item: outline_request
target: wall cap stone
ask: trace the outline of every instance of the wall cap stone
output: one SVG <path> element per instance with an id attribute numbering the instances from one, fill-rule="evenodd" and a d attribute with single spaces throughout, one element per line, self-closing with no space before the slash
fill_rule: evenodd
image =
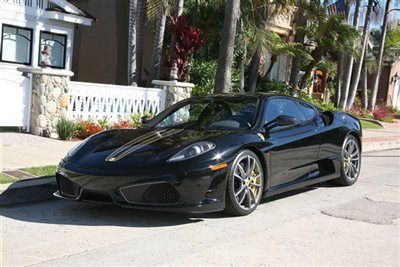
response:
<path id="1" fill-rule="evenodd" d="M 181 82 L 177 81 L 172 81 L 158 80 L 154 80 L 153 79 L 152 84 L 162 86 L 168 86 L 179 87 L 183 87 L 192 88 L 196 86 L 192 83 Z"/>
<path id="2" fill-rule="evenodd" d="M 70 77 L 74 75 L 75 74 L 71 71 L 66 70 L 62 69 L 41 68 L 39 67 L 17 67 L 17 70 L 24 73 L 28 73 L 44 75 L 64 76 Z"/>

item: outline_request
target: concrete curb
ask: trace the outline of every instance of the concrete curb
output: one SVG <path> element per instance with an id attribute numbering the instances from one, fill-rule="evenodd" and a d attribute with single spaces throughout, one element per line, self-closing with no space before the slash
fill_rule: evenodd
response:
<path id="1" fill-rule="evenodd" d="M 24 180 L 20 181 L 10 184 L 0 184 L 0 207 L 8 206 L 39 201 L 51 199 L 53 198 L 53 194 L 57 189 L 57 185 L 55 177 L 51 177 L 47 178 L 40 178 L 28 180 Z"/>
<path id="2" fill-rule="evenodd" d="M 362 145 L 362 152 L 369 152 L 387 150 L 396 149 L 400 149 L 400 140 L 398 139 L 396 140 L 389 140 L 373 142 L 363 142 Z"/>

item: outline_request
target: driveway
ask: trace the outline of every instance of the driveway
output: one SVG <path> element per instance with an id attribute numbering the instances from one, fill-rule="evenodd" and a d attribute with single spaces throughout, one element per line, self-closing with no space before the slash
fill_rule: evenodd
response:
<path id="1" fill-rule="evenodd" d="M 246 217 L 229 217 L 222 213 L 199 215 L 172 214 L 129 210 L 116 207 L 56 200 L 0 209 L 2 220 L 2 260 L 4 266 L 25 265 L 53 266 L 58 265 L 68 266 L 127 265 L 147 266 L 164 264 L 169 265 L 224 265 L 247 266 L 272 265 L 398 265 L 400 261 L 400 149 L 364 154 L 362 172 L 358 183 L 351 187 L 334 187 L 324 184 L 313 187 L 309 187 L 266 200 L 254 213 Z"/>

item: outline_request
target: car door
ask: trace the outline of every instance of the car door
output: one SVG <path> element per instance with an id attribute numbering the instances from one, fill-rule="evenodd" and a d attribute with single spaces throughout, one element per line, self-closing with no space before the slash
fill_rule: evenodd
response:
<path id="1" fill-rule="evenodd" d="M 310 118 L 310 114 L 306 116 L 300 109 L 300 103 L 290 98 L 279 97 L 270 99 L 267 103 L 264 114 L 265 123 L 269 122 L 281 115 L 285 115 L 293 117 L 297 120 L 294 125 L 276 127 L 269 130 L 267 134 L 267 141 L 271 144 L 269 152 L 270 163 L 271 187 L 293 182 L 296 180 L 304 178 L 309 175 L 311 166 L 314 164 L 317 158 L 320 140 L 319 140 L 317 123 L 314 118 Z"/>

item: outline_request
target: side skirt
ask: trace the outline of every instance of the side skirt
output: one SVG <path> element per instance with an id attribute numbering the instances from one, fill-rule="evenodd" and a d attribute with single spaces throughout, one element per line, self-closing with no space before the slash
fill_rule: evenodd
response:
<path id="1" fill-rule="evenodd" d="M 310 179 L 308 176 L 306 180 L 295 181 L 281 185 L 275 186 L 265 191 L 263 197 L 269 197 L 278 194 L 282 193 L 296 189 L 307 186 L 319 183 L 333 179 L 338 178 L 340 175 L 336 173 L 326 175 L 322 176 L 318 176 Z"/>

